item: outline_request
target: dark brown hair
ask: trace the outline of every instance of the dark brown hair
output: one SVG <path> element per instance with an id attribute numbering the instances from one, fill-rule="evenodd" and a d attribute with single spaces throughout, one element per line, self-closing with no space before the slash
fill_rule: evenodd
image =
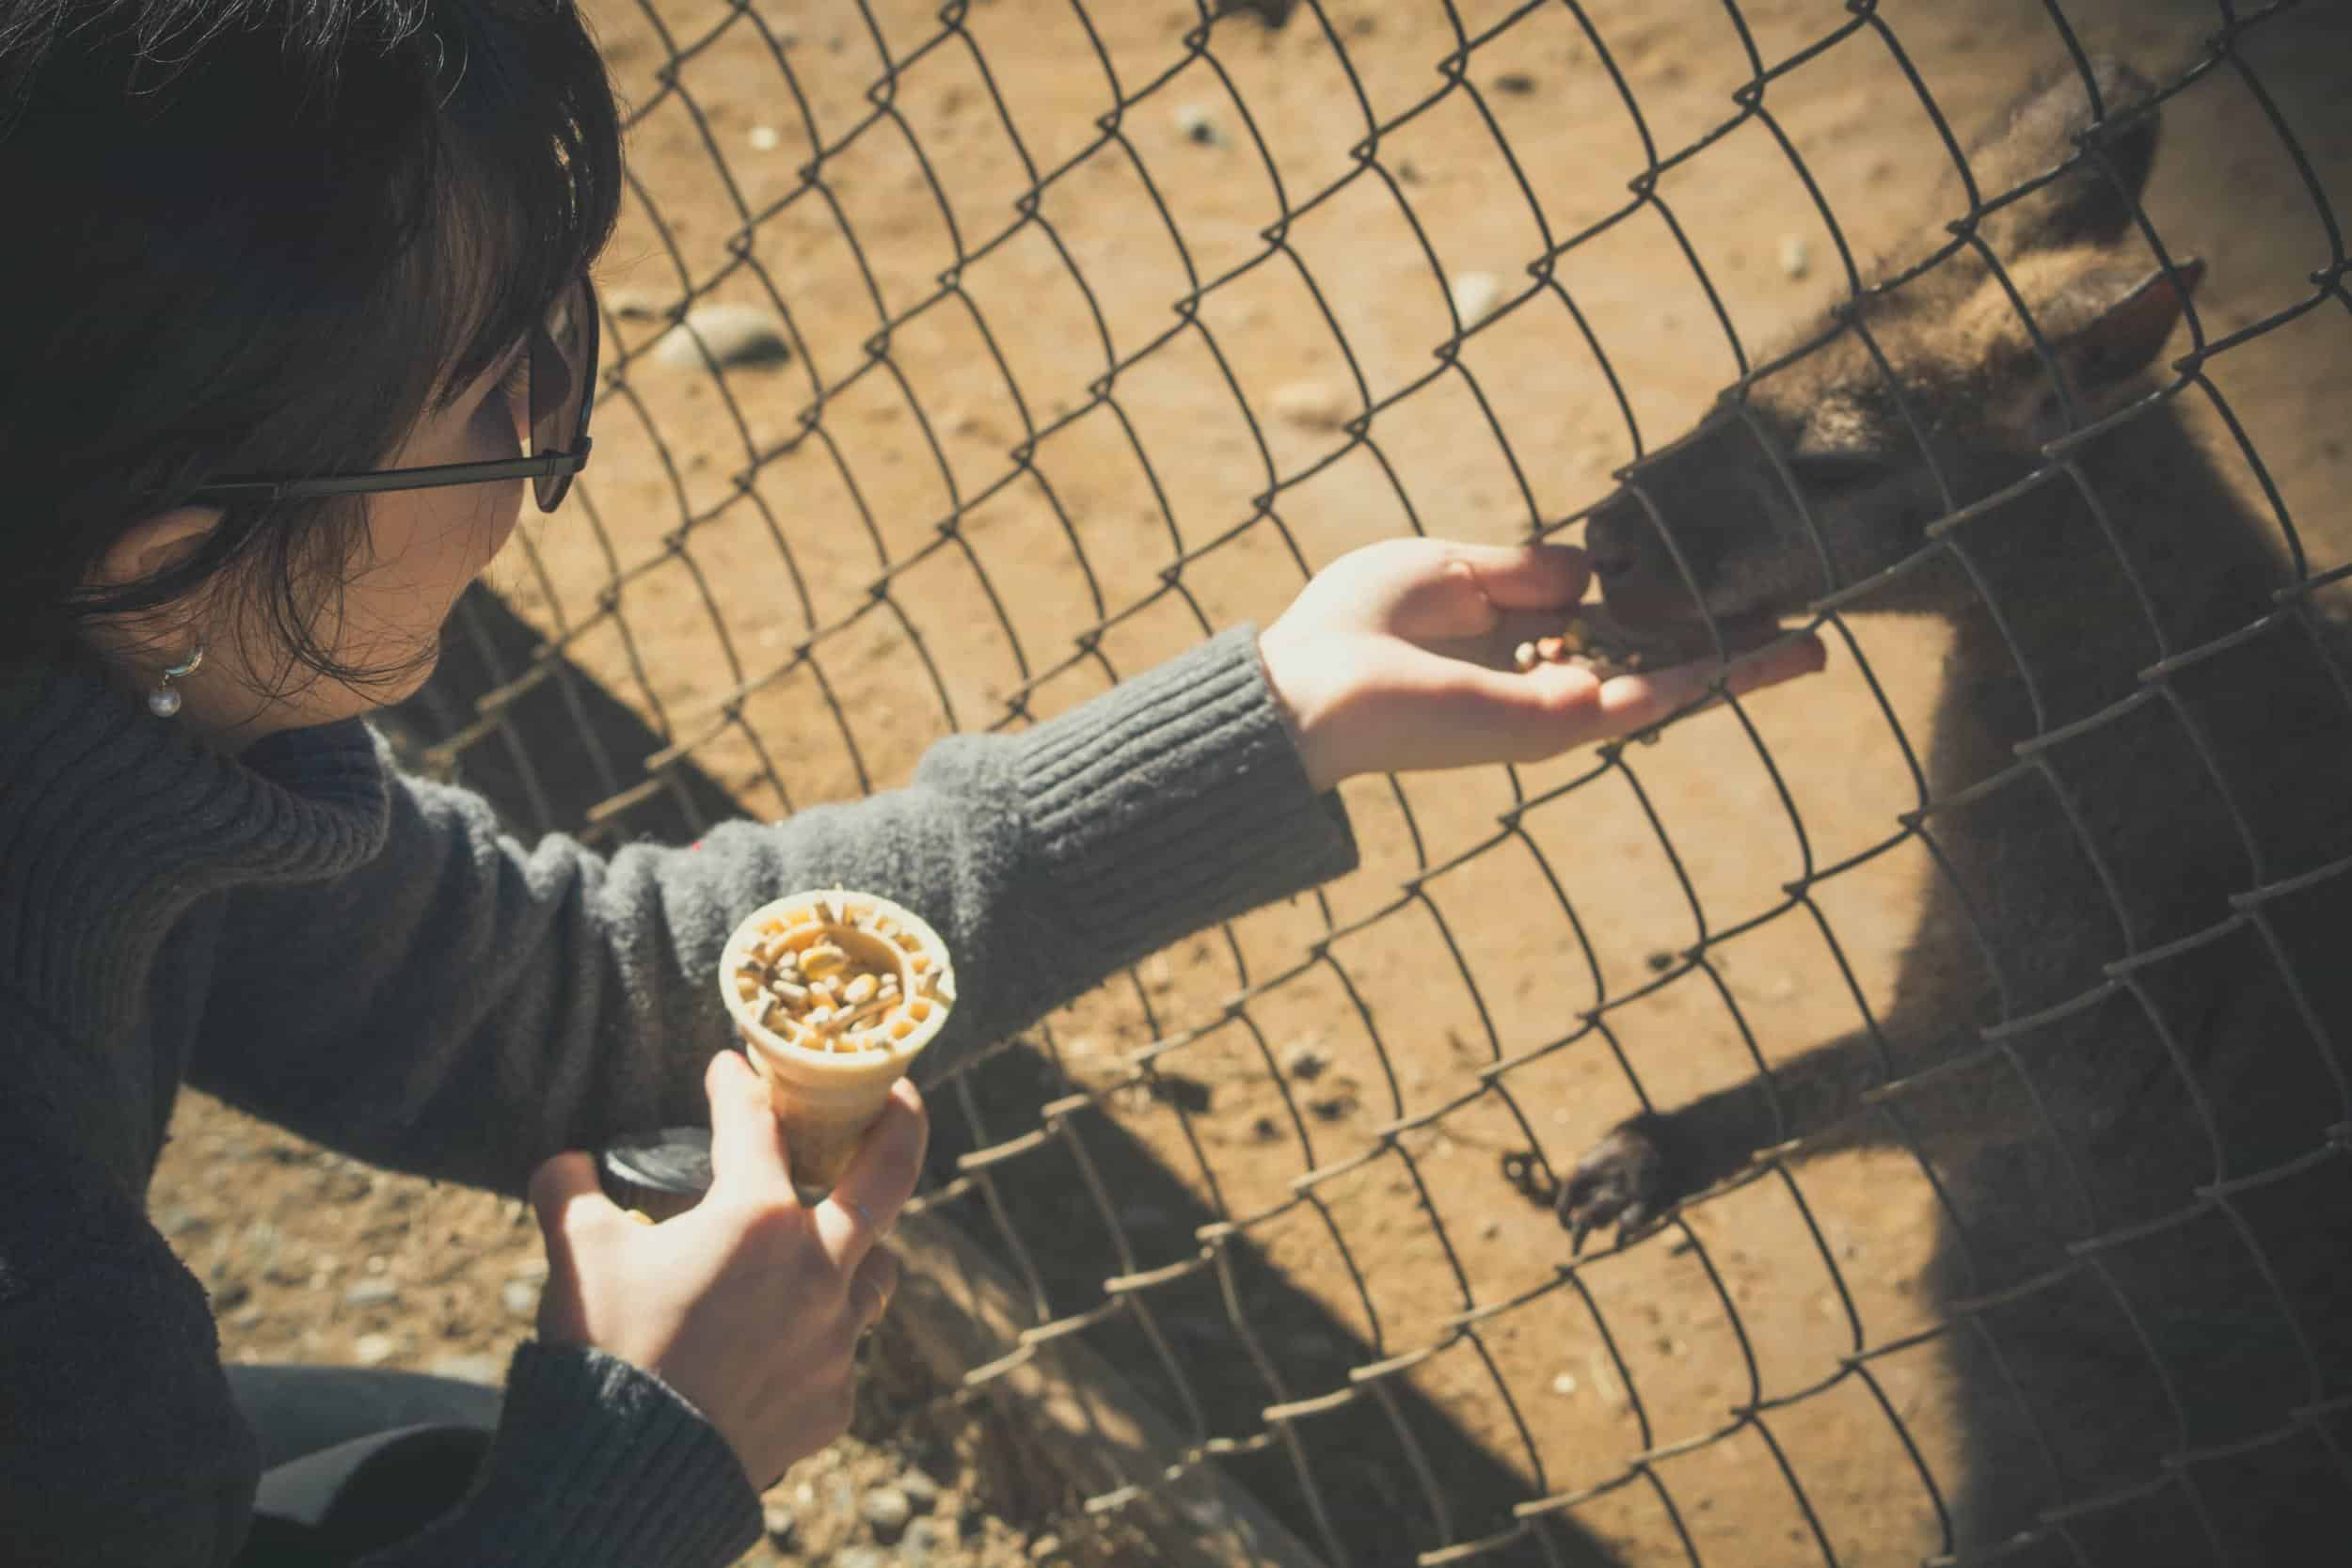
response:
<path id="1" fill-rule="evenodd" d="M 277 633 L 297 666 L 358 684 L 400 673 L 345 668 L 315 633 L 364 547 L 364 498 L 233 506 L 194 558 L 151 580 L 90 593 L 90 569 L 130 525 L 180 502 L 201 479 L 231 472 L 294 476 L 373 467 L 446 389 L 469 384 L 530 328 L 610 237 L 621 189 L 618 112 L 596 45 L 564 0 L 14 0 L 0 23 L 0 200 L 21 224 L 0 262 L 0 668 L 61 651 L 83 618 L 154 608 L 207 585 L 235 595 Z"/>

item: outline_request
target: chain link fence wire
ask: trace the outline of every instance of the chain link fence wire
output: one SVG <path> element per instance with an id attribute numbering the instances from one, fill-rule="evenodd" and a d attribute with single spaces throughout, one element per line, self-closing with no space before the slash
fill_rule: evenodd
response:
<path id="1" fill-rule="evenodd" d="M 896 784 L 932 739 L 1036 722 L 1244 615 L 1263 618 L 1343 548 L 1393 534 L 1573 539 L 1613 489 L 1666 492 L 1685 424 L 1826 352 L 1831 333 L 1768 361 L 1759 347 L 1804 305 L 1890 298 L 1972 258 L 2006 277 L 1989 235 L 2055 173 L 1970 165 L 1976 123 L 2042 64 L 2091 80 L 2092 34 L 2127 37 L 2157 92 L 2070 143 L 2068 169 L 2102 166 L 2144 115 L 2245 214 L 2186 211 L 2215 277 L 2156 368 L 2162 388 L 2091 431 L 2052 433 L 2036 471 L 1991 497 L 1940 491 L 1905 562 L 1812 599 L 1834 673 L 1542 767 L 1352 784 L 1363 871 L 1179 946 L 931 1088 L 937 1145 L 921 1202 L 962 1224 L 1022 1281 L 1034 1323 L 954 1397 L 969 1401 L 1055 1337 L 1084 1335 L 1187 1434 L 1166 1477 L 1224 1465 L 1331 1563 L 1642 1562 L 2213 1561 L 2256 1490 L 2242 1472 L 2291 1456 L 2344 1514 L 2344 1302 L 2296 1294 L 2311 1259 L 2275 1241 L 2279 1212 L 2342 1214 L 2352 1137 L 2330 947 L 2294 921 L 2352 862 L 2265 853 L 2283 811 L 2197 715 L 2196 682 L 2256 642 L 2298 636 L 2333 661 L 2321 608 L 2339 542 L 2343 376 L 2316 366 L 2352 312 L 2330 160 L 2346 157 L 2340 98 L 2287 5 L 1771 3 L 1115 6 L 1093 0 L 803 5 L 607 0 L 590 8 L 630 103 L 633 204 L 608 268 L 597 462 L 490 593 L 469 595 L 437 681 L 403 713 L 430 768 L 485 786 L 525 831 L 683 840 L 736 811 L 771 816 Z M 2154 640 L 2086 711 L 2060 711 L 2029 638 L 2012 644 L 2036 705 L 2002 773 L 1939 797 L 1928 724 L 1941 646 L 1869 597 L 1935 568 L 1972 574 L 2005 503 L 2052 484 L 2082 494 Z M 2096 870 L 2118 923 L 2088 981 L 1922 1025 L 1887 1001 L 1913 923 L 1978 803 L 2024 789 Z M 2194 412 L 2291 569 L 2266 614 L 2217 635 L 2173 633 L 2132 564 L 2142 497 L 2101 498 L 2095 442 L 2115 428 Z M 2136 925 L 2107 800 L 2080 790 L 2068 748 L 2172 715 L 2173 765 L 2205 771 L 2250 868 L 2156 941 Z M 1761 1073 L 1773 1146 L 1642 1232 L 1577 1256 L 1539 1200 L 1623 1117 L 1726 1097 Z M 2142 1244 L 2219 1227 L 2242 1265 L 2226 1306 L 2294 1327 L 2296 1390 L 2218 1439 L 2203 1429 Z M 1939 1145 L 1940 1107 L 1996 1079 L 2024 1093 L 2052 1210 L 2090 1194 L 2092 1217 L 2020 1273 L 2013 1211 L 1968 1208 L 1969 1116 Z M 2212 1002 L 2259 983 L 2285 998 L 2276 1056 L 2323 1064 L 2300 1141 L 2231 1145 L 2232 1109 L 2264 1090 L 2206 1070 Z M 2181 1090 L 2210 1134 L 2158 1201 L 2096 1203 L 2104 1124 L 2070 1113 Z M 2061 1387 L 2009 1351 L 2008 1326 L 2089 1301 L 2122 1324 L 2097 1375 Z M 2063 1024 L 2128 1012 L 2162 1048 L 2132 1080 L 2081 1093 L 2036 1047 Z M 1836 1125 L 1807 1124 L 1804 1049 L 1845 1035 L 1867 1043 L 1874 1084 Z M 2056 1479 L 1973 1538 L 1964 1497 L 1988 1465 Z M 2068 1467 L 2069 1443 L 2103 1402 L 2145 1438 L 2124 1459 Z M 1992 908 L 1918 940 L 1994 953 L 2018 911 Z M 2152 270 L 2188 265 L 2152 198 L 2132 214 Z M 1078 1499 L 1069 1528 L 1120 1515 L 1115 1495 Z M 2340 711 L 2300 730 L 2312 749 L 2341 748 Z"/>

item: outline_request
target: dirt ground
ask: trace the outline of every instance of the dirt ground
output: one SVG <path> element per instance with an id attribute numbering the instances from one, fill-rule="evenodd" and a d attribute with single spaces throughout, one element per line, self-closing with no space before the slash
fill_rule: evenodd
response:
<path id="1" fill-rule="evenodd" d="M 1597 0 L 1584 7 L 1327 1 L 1274 33 L 1234 18 L 1193 52 L 1189 6 L 1012 0 L 936 6 L 601 0 L 587 7 L 630 102 L 633 198 L 602 274 L 616 367 L 579 497 L 492 571 L 493 587 L 757 816 L 893 786 L 936 737 L 1057 713 L 1223 625 L 1276 614 L 1312 566 L 1400 531 L 1504 541 L 1574 518 L 1609 491 L 1614 468 L 1682 430 L 1784 326 L 1844 289 L 1838 248 L 1771 126 L 1794 149 L 1858 257 L 1924 254 L 1958 212 L 1926 205 L 1947 154 L 1893 47 L 1962 136 L 2066 46 L 2042 0 L 1885 0 L 1866 24 L 1829 0 Z M 1835 631 L 1825 676 L 1679 723 L 1608 768 L 1590 751 L 1535 767 L 1347 785 L 1364 866 L 1323 893 L 1176 947 L 1050 1020 L 1036 1042 L 1214 1218 L 1238 1220 L 1277 1274 L 1338 1325 L 1273 1342 L 1274 1382 L 1214 1310 L 1135 1374 L 1150 1389 L 1261 1380 L 1251 1408 L 1359 1387 L 1352 1403 L 1290 1423 L 1332 1522 L 1324 1535 L 1280 1447 L 1234 1462 L 1319 1551 L 1367 1563 L 1511 1532 L 1510 1501 L 1540 1497 L 1622 1562 L 1915 1563 L 1944 1543 L 1921 1465 L 1948 1496 L 1954 1452 L 1932 1338 L 1841 1377 L 1847 1358 L 1931 1326 L 1914 1281 L 1931 1243 L 1931 1190 L 1907 1154 L 1848 1155 L 1743 1184 L 1562 1283 L 1565 1238 L 1496 1173 L 1532 1133 L 1558 1167 L 1641 1102 L 1673 1105 L 1843 1031 L 1883 1003 L 1926 863 L 1910 845 L 1828 880 L 1800 908 L 1685 958 L 1699 942 L 1784 908 L 1784 883 L 1887 840 L 1916 799 L 1902 745 L 1923 746 L 1941 654 L 1932 627 L 1854 616 Z M 511 1203 L 361 1171 L 192 1096 L 153 1191 L 159 1221 L 215 1291 L 230 1354 L 487 1371 L 527 1329 L 537 1239 Z M 2306 298 L 2332 241 L 2253 84 L 2275 101 L 2339 214 L 2352 213 L 2352 129 L 2340 101 L 2345 11 L 2313 5 L 2252 28 L 2241 55 L 2175 100 L 2147 210 L 2169 247 L 2210 262 L 2200 308 L 2213 336 Z M 2348 559 L 2352 323 L 2324 308 L 2226 353 L 2212 370 L 2321 571 Z M 1071 1516 L 1059 1499 L 1015 1499 L 970 1468 L 978 1438 L 926 1418 L 921 1443 L 891 1447 L 934 1391 L 882 1382 L 855 1439 L 778 1490 L 812 1500 L 789 1561 L 860 1544 L 821 1477 L 872 1484 L 919 1460 L 946 1480 L 935 1551 L 1009 1560 Z M 1008 1215 L 1008 1254 L 1058 1255 L 1041 1314 L 1099 1306 L 1064 1283 L 1141 1273 L 1203 1250 L 1165 1205 L 1114 1192 L 1107 1213 Z M 716 373 L 647 352 L 688 291 L 785 313 L 790 358 Z M 2190 0 L 2069 0 L 2081 40 L 2174 73 L 2220 21 Z M 1382 1437 L 1388 1384 L 1409 1388 L 1512 1481 L 1454 1505 Z M 1658 177 L 1657 198 L 1565 249 L 1555 270 L 1581 320 L 1528 267 L 1634 201 L 1628 182 L 1737 116 L 1736 88 L 1842 28 L 1841 40 L 1770 83 L 1765 109 Z M 1504 313 L 1448 356 L 1450 311 L 1484 274 Z M 1015 1140 L 1040 1124 L 1028 1114 L 947 1133 L 961 1148 Z M 1426 1360 L 1356 1386 L 1347 1370 L 1434 1346 Z M 948 1195 L 986 1231 L 986 1192 L 968 1180 Z M 1153 1042 L 1160 1093 L 1121 1088 Z M 1544 1561 L 1566 1533 L 1477 1560 Z M 1376 167 L 1346 179 L 1375 121 Z"/>

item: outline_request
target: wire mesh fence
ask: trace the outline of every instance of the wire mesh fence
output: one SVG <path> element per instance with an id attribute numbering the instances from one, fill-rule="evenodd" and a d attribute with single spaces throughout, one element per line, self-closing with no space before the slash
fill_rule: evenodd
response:
<path id="1" fill-rule="evenodd" d="M 1831 673 L 1546 766 L 1351 784 L 1361 872 L 1178 946 L 932 1089 L 937 1146 L 925 1195 L 1016 1271 L 1034 1321 L 961 1398 L 1071 1334 L 1132 1373 L 1186 1435 L 1166 1475 L 1224 1465 L 1330 1561 L 2252 1561 L 2352 1501 L 2341 1211 L 2352 1167 L 2339 958 L 2352 696 L 2326 592 L 2343 578 L 2347 261 L 2329 181 L 2351 159 L 2323 59 L 2344 33 L 2314 6 L 1806 3 L 1113 6 L 1072 0 L 802 6 L 613 0 L 590 8 L 630 103 L 634 201 L 611 261 L 596 463 L 490 599 L 468 601 L 452 675 L 418 705 L 430 765 L 490 786 L 527 829 L 665 837 L 892 786 L 937 736 L 1035 722 L 1242 616 L 1264 618 L 1337 553 L 1385 535 L 1598 538 L 1713 610 L 1766 610 L 1831 641 Z M 2045 67 L 2087 106 L 2080 124 L 2002 123 L 1998 106 Z M 1578 1255 L 1548 1206 L 1565 1182 L 1570 1219 L 1652 1221 Z M 2104 360 L 2153 331 L 2147 379 L 2100 404 Z M 2153 90 L 2106 102 L 2106 39 L 2125 40 Z"/>

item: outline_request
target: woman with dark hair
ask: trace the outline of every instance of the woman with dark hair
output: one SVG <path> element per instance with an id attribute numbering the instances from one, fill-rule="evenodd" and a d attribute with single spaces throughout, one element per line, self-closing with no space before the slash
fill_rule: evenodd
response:
<path id="1" fill-rule="evenodd" d="M 1355 852 L 1332 786 L 1352 774 L 1533 758 L 1649 723 L 1704 693 L 1708 670 L 1603 682 L 1566 666 L 1511 673 L 1506 651 L 1580 599 L 1588 574 L 1578 551 L 1392 542 L 1335 563 L 1263 635 L 1242 626 L 1026 734 L 943 742 L 901 790 L 712 832 L 696 852 L 514 843 L 477 797 L 398 774 L 360 717 L 422 683 L 452 604 L 516 526 L 525 486 L 550 512 L 587 458 L 598 317 L 588 271 L 613 223 L 620 172 L 616 110 L 591 40 L 555 0 L 12 0 L 0 14 L 0 203 L 11 216 L 0 327 L 0 1559 L 48 1563 L 720 1564 L 758 1528 L 757 1490 L 846 1425 L 854 1340 L 886 1304 L 897 1267 L 878 1239 L 915 1182 L 926 1129 L 918 1097 L 904 1087 L 832 1197 L 802 1205 L 757 1079 L 732 1051 L 710 976 L 736 918 L 789 889 L 849 884 L 909 905 L 945 934 L 966 982 L 937 1063 L 1018 1029 L 1152 948 L 1347 869 Z M 372 1163 L 533 1196 L 551 1258 L 537 1338 L 517 1352 L 502 1394 L 389 1372 L 222 1366 L 203 1291 L 144 1218 L 144 1193 L 183 1082 Z M 697 1209 L 658 1227 L 632 1226 L 599 1195 L 582 1147 L 708 1115 L 716 1182 Z M 1740 689 L 1819 667 L 1820 646 L 1803 639 L 1733 668 Z"/>

